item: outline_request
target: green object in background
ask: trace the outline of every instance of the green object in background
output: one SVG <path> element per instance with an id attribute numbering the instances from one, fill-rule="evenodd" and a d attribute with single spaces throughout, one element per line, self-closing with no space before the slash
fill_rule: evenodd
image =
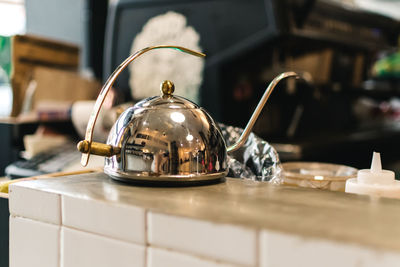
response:
<path id="1" fill-rule="evenodd" d="M 377 77 L 382 78 L 400 78 L 400 52 L 396 52 L 379 60 L 374 64 L 373 69 L 374 72 Z"/>
<path id="2" fill-rule="evenodd" d="M 4 71 L 7 76 L 7 80 L 11 79 L 10 78 L 11 72 L 11 37 L 0 36 L 0 67 L 3 71 L 3 75 L 4 75 Z M 0 82 L 1 80 L 2 76 L 1 78 L 0 76 Z M 1 77 L 1 73 L 0 74 Z"/>

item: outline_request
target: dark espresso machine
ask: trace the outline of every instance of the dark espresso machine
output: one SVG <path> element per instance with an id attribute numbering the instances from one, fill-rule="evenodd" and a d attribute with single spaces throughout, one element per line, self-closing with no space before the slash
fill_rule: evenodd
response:
<path id="1" fill-rule="evenodd" d="M 244 127 L 267 85 L 275 75 L 283 71 L 292 70 L 303 74 L 307 82 L 290 80 L 276 88 L 254 128 L 254 132 L 275 146 L 282 160 L 321 161 L 344 164 L 365 169 L 369 163 L 372 151 L 380 151 L 385 165 L 400 161 L 400 127 L 395 118 L 388 116 L 380 107 L 400 94 L 400 86 L 396 80 L 387 81 L 375 79 L 370 69 L 382 51 L 390 51 L 396 46 L 399 32 L 399 22 L 388 17 L 363 10 L 353 5 L 343 5 L 346 1 L 300 0 L 234 0 L 202 1 L 184 0 L 178 1 L 166 0 L 160 1 L 116 0 L 109 3 L 106 30 L 103 77 L 107 77 L 129 53 L 133 36 L 137 35 L 151 18 L 170 11 L 184 15 L 188 24 L 200 34 L 200 46 L 207 55 L 200 95 L 200 104 L 208 110 L 216 120 L 231 125 Z M 114 86 L 129 95 L 129 73 L 123 73 Z"/>

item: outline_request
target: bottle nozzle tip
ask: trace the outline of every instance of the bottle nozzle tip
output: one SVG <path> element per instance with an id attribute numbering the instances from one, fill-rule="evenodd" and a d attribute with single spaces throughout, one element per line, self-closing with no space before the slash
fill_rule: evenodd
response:
<path id="1" fill-rule="evenodd" d="M 382 172 L 382 168 L 381 161 L 380 153 L 378 152 L 373 152 L 373 155 L 371 165 L 371 172 L 375 173 Z"/>

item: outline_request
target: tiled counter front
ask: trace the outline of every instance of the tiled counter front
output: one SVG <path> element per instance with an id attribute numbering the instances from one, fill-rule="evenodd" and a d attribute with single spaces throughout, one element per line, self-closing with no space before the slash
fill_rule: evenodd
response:
<path id="1" fill-rule="evenodd" d="M 212 267 L 239 266 L 400 266 L 400 201 L 371 199 L 359 196 L 286 187 L 276 187 L 266 184 L 252 184 L 228 178 L 226 183 L 197 187 L 173 188 L 153 188 L 129 186 L 114 182 L 102 174 L 90 174 L 46 180 L 23 182 L 12 185 L 10 192 L 10 267 L 37 267 L 130 266 L 153 267 L 208 266 Z"/>

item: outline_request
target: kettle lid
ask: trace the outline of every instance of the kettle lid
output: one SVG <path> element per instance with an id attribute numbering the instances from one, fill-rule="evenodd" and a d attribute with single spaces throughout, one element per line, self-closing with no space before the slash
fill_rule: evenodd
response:
<path id="1" fill-rule="evenodd" d="M 143 100 L 138 103 L 134 106 L 138 108 L 151 109 L 196 109 L 200 108 L 198 105 L 185 98 L 178 96 L 173 95 L 175 88 L 173 82 L 167 80 L 161 83 L 160 88 L 162 94 L 159 96 L 150 97 Z"/>

